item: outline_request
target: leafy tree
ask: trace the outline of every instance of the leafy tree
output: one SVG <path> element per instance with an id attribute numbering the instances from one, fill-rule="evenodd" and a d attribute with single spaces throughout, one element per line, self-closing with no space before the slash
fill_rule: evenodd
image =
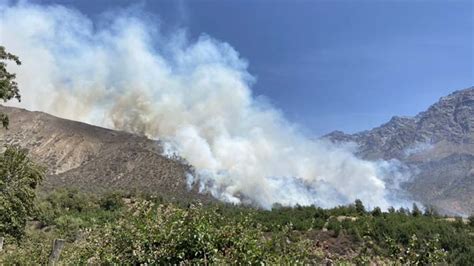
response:
<path id="1" fill-rule="evenodd" d="M 371 214 L 376 217 L 380 216 L 382 215 L 382 211 L 381 211 L 380 207 L 376 207 L 372 210 Z"/>
<path id="2" fill-rule="evenodd" d="M 419 208 L 416 203 L 413 203 L 412 212 L 411 211 L 412 215 L 412 216 L 417 217 L 422 215 L 422 211 Z"/>
<path id="3" fill-rule="evenodd" d="M 395 213 L 396 212 L 395 208 L 391 206 L 391 207 L 388 208 L 388 212 L 391 214 Z"/>
<path id="4" fill-rule="evenodd" d="M 408 209 L 408 211 L 404 209 L 406 208 L 401 207 L 397 210 L 397 213 L 405 215 L 410 212 L 409 211 Z"/>
<path id="5" fill-rule="evenodd" d="M 7 64 L 5 61 L 9 60 L 13 61 L 18 65 L 22 64 L 21 63 L 18 57 L 6 51 L 4 47 L 0 45 L 0 98 L 5 102 L 6 102 L 14 98 L 16 98 L 19 102 L 21 98 L 19 92 L 18 86 L 15 80 L 16 74 L 8 72 L 6 68 Z M 8 116 L 4 113 L 0 113 L 0 120 L 4 128 L 8 128 L 9 122 Z"/>
<path id="6" fill-rule="evenodd" d="M 366 211 L 364 206 L 361 200 L 360 199 L 356 199 L 355 202 L 355 206 L 357 213 L 361 214 L 365 214 Z"/>
<path id="7" fill-rule="evenodd" d="M 25 150 L 11 146 L 6 149 L 4 153 L 0 155 L 0 234 L 4 235 L 7 234 L 17 238 L 22 236 L 27 219 L 32 215 L 34 211 L 35 189 L 43 177 L 44 170 L 29 159 Z"/>
<path id="8" fill-rule="evenodd" d="M 124 206 L 124 201 L 123 203 L 122 197 L 120 193 L 107 193 L 99 202 L 100 207 L 106 210 L 110 210 L 110 211 L 119 209 L 120 208 Z"/>
<path id="9" fill-rule="evenodd" d="M 0 156 L 0 234 L 7 234 L 17 238 L 23 235 L 25 225 L 27 220 L 32 214 L 34 210 L 35 189 L 43 178 L 44 170 L 29 159 L 25 150 L 18 147 L 7 146 L 5 151 Z M 14 98 L 20 101 L 20 96 L 18 86 L 15 80 L 16 75 L 7 71 L 6 66 L 8 60 L 13 61 L 19 66 L 21 63 L 18 57 L 6 51 L 4 47 L 0 45 L 0 98 L 5 102 Z M 0 120 L 4 128 L 8 129 L 9 121 L 8 117 L 5 113 L 0 113 Z"/>
<path id="10" fill-rule="evenodd" d="M 434 206 L 430 205 L 429 205 L 425 207 L 425 210 L 424 215 L 430 217 L 438 217 L 439 215 L 439 214 Z"/>

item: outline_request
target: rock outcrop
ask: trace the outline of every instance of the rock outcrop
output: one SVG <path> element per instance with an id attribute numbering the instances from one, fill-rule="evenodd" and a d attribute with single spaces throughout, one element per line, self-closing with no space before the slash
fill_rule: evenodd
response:
<path id="1" fill-rule="evenodd" d="M 360 148 L 358 154 L 362 158 L 371 160 L 382 159 L 397 159 L 405 163 L 412 169 L 413 179 L 405 185 L 414 198 L 426 204 L 435 206 L 443 213 L 468 215 L 474 212 L 474 87 L 457 91 L 441 99 L 426 110 L 413 117 L 394 117 L 388 122 L 376 128 L 351 135 L 338 131 L 333 132 L 325 136 L 335 142 L 356 142 Z"/>

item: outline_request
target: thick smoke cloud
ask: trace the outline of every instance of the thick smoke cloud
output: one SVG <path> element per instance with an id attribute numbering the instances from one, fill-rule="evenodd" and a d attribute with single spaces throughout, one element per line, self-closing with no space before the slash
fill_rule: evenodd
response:
<path id="1" fill-rule="evenodd" d="M 37 6 L 30 4 L 1 7 L 0 43 L 23 60 L 22 67 L 8 66 L 16 72 L 23 96 L 22 107 L 43 111 L 62 117 L 147 135 L 152 138 L 164 140 L 167 154 L 176 152 L 196 168 L 194 175 L 188 175 L 188 183 L 225 201 L 237 203 L 247 201 L 269 209 L 276 202 L 286 205 L 316 205 L 327 207 L 353 202 L 357 198 L 371 206 L 400 206 L 400 201 L 396 199 L 387 180 L 400 175 L 390 162 L 366 162 L 354 156 L 354 147 L 334 145 L 325 141 L 307 138 L 275 108 L 252 96 L 251 85 L 255 80 L 247 71 L 247 64 L 230 45 L 205 35 L 193 41 L 187 40 L 184 30 L 165 37 L 149 20 L 139 18 L 130 11 L 116 11 L 104 15 L 95 23 L 77 11 L 59 6 Z"/>

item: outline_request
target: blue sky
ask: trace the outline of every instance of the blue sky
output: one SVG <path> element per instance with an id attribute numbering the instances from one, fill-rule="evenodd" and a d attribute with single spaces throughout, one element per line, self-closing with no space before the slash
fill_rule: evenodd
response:
<path id="1" fill-rule="evenodd" d="M 443 96 L 455 90 L 474 86 L 474 1 L 468 1 L 289 1 L 247 1 L 153 1 L 138 2 L 141 8 L 160 17 L 162 30 L 173 31 L 179 28 L 187 28 L 190 38 L 195 38 L 204 33 L 232 45 L 250 63 L 249 72 L 258 79 L 253 89 L 254 95 L 264 95 L 292 121 L 297 122 L 314 134 L 324 134 L 336 129 L 348 132 L 354 132 L 371 128 L 385 122 L 395 115 L 414 115 L 423 110 Z M 130 6 L 137 1 L 113 0 L 59 0 L 55 1 L 32 1 L 39 3 L 57 3 L 76 8 L 92 18 L 111 8 Z"/>

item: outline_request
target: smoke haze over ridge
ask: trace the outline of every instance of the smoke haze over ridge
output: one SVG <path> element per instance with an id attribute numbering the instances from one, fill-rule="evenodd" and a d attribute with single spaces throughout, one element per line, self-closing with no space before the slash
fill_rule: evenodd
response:
<path id="1" fill-rule="evenodd" d="M 23 99 L 19 106 L 47 112 L 61 117 L 142 134 L 165 141 L 168 152 L 176 152 L 196 168 L 196 176 L 188 176 L 188 182 L 224 201 L 239 203 L 243 199 L 268 209 L 276 202 L 286 205 L 315 205 L 327 207 L 350 203 L 359 198 L 369 206 L 383 207 L 406 205 L 405 201 L 397 199 L 391 179 L 401 180 L 405 178 L 396 163 L 383 161 L 372 162 L 361 160 L 354 155 L 355 146 L 338 146 L 325 141 L 308 138 L 293 124 L 287 121 L 279 111 L 261 99 L 252 96 L 251 86 L 256 81 L 247 70 L 247 62 L 228 44 L 204 35 L 194 41 L 189 41 L 184 30 L 166 37 L 147 19 L 139 18 L 135 10 L 116 10 L 102 15 L 99 21 L 94 22 L 77 11 L 60 6 L 42 6 L 23 3 L 15 6 L 0 5 L 0 44 L 19 56 L 23 63 L 20 68 L 9 64 L 9 70 L 16 72 Z"/>

